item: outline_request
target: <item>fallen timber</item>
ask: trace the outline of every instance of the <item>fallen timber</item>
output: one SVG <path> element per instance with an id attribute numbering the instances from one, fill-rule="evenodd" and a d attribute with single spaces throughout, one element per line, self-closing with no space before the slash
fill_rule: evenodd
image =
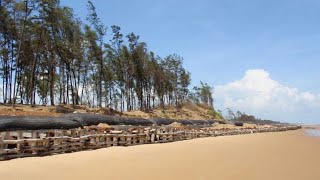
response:
<path id="1" fill-rule="evenodd" d="M 233 135 L 257 133 L 270 132 L 276 132 L 300 129 L 300 126 L 290 125 L 283 126 L 278 126 L 250 129 L 243 128 L 239 129 L 228 129 L 214 130 L 209 127 L 193 126 L 180 127 L 160 126 L 151 126 L 147 127 L 137 126 L 112 126 L 108 129 L 100 130 L 84 129 L 80 128 L 67 130 L 56 129 L 56 130 L 33 130 L 5 131 L 0 133 L 0 160 L 7 160 L 17 158 L 51 155 L 65 153 L 103 148 L 114 146 L 129 146 L 143 144 L 163 143 L 186 140 L 198 138 L 209 137 Z"/>

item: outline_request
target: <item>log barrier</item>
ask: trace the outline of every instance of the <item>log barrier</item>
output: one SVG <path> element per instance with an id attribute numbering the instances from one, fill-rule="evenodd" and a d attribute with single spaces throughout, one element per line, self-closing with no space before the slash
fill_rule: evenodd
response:
<path id="1" fill-rule="evenodd" d="M 0 161 L 18 158 L 50 155 L 87 150 L 91 150 L 115 146 L 130 146 L 142 144 L 164 143 L 177 141 L 188 140 L 197 138 L 221 136 L 245 134 L 294 130 L 301 128 L 301 126 L 289 125 L 291 126 L 280 126 L 251 129 L 231 129 L 215 130 L 208 128 L 189 128 L 179 127 L 175 128 L 171 127 L 164 127 L 160 126 L 156 127 L 151 127 L 122 128 L 122 130 L 117 130 L 113 129 L 106 131 L 102 131 L 86 129 L 54 130 L 34 130 L 8 131 L 0 132 Z"/>

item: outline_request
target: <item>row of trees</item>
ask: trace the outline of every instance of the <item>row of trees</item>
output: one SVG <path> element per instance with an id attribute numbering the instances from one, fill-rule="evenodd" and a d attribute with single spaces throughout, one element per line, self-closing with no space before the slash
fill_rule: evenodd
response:
<path id="1" fill-rule="evenodd" d="M 183 66 L 183 58 L 175 54 L 161 58 L 148 49 L 146 43 L 140 41 L 138 35 L 131 33 L 125 36 L 121 32 L 121 28 L 117 26 L 106 27 L 101 21 L 96 12 L 95 6 L 89 1 L 87 19 L 90 24 L 83 24 L 80 19 L 76 17 L 71 8 L 61 6 L 59 0 L 0 0 L 0 55 L 2 86 L 2 101 L 13 106 L 17 103 L 34 105 L 39 104 L 45 105 L 66 104 L 78 105 L 83 104 L 92 107 L 108 107 L 123 111 L 136 109 L 147 110 L 160 106 L 169 105 L 179 107 L 183 102 L 191 97 L 197 103 L 205 103 L 213 107 L 212 89 L 206 84 L 201 82 L 201 86 L 195 88 L 193 93 L 189 92 L 189 86 L 191 81 L 190 74 Z M 107 36 L 108 31 L 111 35 Z"/>
<path id="2" fill-rule="evenodd" d="M 245 122 L 249 123 L 260 124 L 279 124 L 280 122 L 270 120 L 266 120 L 258 118 L 254 117 L 256 116 L 246 114 L 246 113 L 239 111 L 234 112 L 229 108 L 227 108 L 227 114 L 228 112 L 226 119 L 230 120 L 231 121 Z"/>

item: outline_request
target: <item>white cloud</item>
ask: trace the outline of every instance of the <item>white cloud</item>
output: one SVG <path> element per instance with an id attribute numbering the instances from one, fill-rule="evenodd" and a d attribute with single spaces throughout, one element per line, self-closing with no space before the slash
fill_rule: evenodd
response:
<path id="1" fill-rule="evenodd" d="M 316 123 L 320 123 L 320 119 L 316 119 L 320 116 L 320 95 L 309 92 L 301 92 L 296 88 L 288 87 L 270 78 L 270 76 L 268 72 L 262 69 L 255 69 L 251 70 L 247 70 L 243 78 L 223 85 L 217 86 L 215 89 L 215 102 L 219 109 L 225 110 L 226 108 L 230 108 L 233 110 L 239 110 L 256 116 L 262 118 L 288 122 Z"/>

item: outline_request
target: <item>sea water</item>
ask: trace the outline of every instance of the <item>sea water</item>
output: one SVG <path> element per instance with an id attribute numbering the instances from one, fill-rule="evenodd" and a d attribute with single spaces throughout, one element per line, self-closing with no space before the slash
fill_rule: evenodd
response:
<path id="1" fill-rule="evenodd" d="M 307 135 L 309 136 L 320 137 L 320 130 L 318 129 L 305 129 L 306 136 Z"/>

